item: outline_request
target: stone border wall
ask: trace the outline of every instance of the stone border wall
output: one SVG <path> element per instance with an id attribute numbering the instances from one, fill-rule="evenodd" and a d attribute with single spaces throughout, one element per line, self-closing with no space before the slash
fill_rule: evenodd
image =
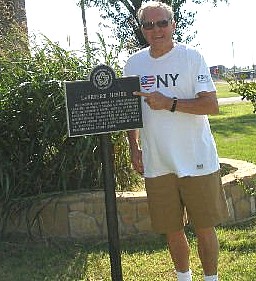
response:
<path id="1" fill-rule="evenodd" d="M 245 189 L 249 189 L 254 190 L 254 195 L 256 192 L 256 165 L 249 163 L 245 161 L 229 159 L 225 158 L 220 158 L 221 163 L 229 164 L 237 170 L 221 178 L 226 194 L 228 204 L 230 213 L 230 221 L 227 223 L 234 223 L 251 217 L 256 215 L 256 195 L 252 196 L 245 192 Z"/>
<path id="2" fill-rule="evenodd" d="M 85 239 L 107 239 L 107 226 L 106 221 L 104 191 L 86 192 L 54 197 L 36 203 L 28 209 L 19 210 L 18 212 L 13 212 L 8 223 L 7 232 L 16 233 L 27 233 L 29 228 L 32 235 L 36 236 L 66 238 Z M 221 158 L 219 162 L 231 165 L 236 171 L 221 178 L 226 194 L 231 216 L 227 224 L 232 224 L 251 217 L 256 214 L 255 195 L 251 196 L 244 192 L 242 185 L 256 187 L 256 165 L 242 161 Z M 143 234 L 152 233 L 146 196 L 146 192 L 116 192 L 118 218 L 120 237 L 137 234 Z"/>

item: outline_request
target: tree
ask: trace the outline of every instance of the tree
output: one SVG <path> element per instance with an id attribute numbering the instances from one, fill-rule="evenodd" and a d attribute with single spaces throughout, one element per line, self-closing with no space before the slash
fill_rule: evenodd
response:
<path id="1" fill-rule="evenodd" d="M 0 0 L 0 58 L 12 58 L 11 53 L 18 51 L 25 53 L 29 56 L 29 45 L 27 24 L 25 4 L 25 0 Z"/>
<path id="2" fill-rule="evenodd" d="M 137 16 L 137 12 L 141 6 L 143 2 L 147 2 L 147 0 L 83 0 L 83 3 L 87 6 L 96 6 L 101 9 L 103 18 L 110 18 L 114 24 L 119 27 L 114 31 L 118 38 L 123 39 L 138 47 L 138 46 L 142 47 L 146 45 L 146 43 L 139 26 L 139 22 Z M 177 26 L 176 30 L 175 39 L 180 42 L 182 41 L 189 42 L 194 36 L 194 34 L 190 35 L 183 39 L 185 30 L 192 25 L 194 21 L 195 13 L 189 12 L 183 9 L 185 3 L 186 4 L 187 0 L 163 0 L 161 1 L 173 6 L 174 13 L 174 17 Z M 213 3 L 214 6 L 216 6 L 218 2 L 228 2 L 228 0 L 192 0 L 194 3 L 199 4 L 209 2 Z"/>
<path id="3" fill-rule="evenodd" d="M 15 1 L 14 2 L 14 18 L 17 24 L 26 31 L 27 31 L 27 21 L 25 5 L 25 0 L 17 0 Z"/>
<path id="4" fill-rule="evenodd" d="M 4 35 L 8 33 L 13 26 L 15 25 L 19 27 L 24 31 L 27 33 L 27 22 L 25 6 L 25 0 L 0 0 L 0 35 Z"/>
<path id="5" fill-rule="evenodd" d="M 88 44 L 88 39 L 87 24 L 85 12 L 85 0 L 81 0 L 78 4 L 81 8 L 82 16 L 83 25 L 84 29 L 84 36 L 85 44 Z"/>

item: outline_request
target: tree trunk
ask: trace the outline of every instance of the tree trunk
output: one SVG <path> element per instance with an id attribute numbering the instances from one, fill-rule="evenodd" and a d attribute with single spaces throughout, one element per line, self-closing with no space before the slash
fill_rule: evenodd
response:
<path id="1" fill-rule="evenodd" d="M 27 33 L 27 22 L 25 4 L 25 0 L 0 0 L 0 35 L 4 35 L 8 33 L 10 31 L 11 27 L 15 25 L 19 27 L 24 31 Z"/>
<path id="2" fill-rule="evenodd" d="M 24 54 L 25 53 L 30 54 L 29 48 L 29 44 L 27 24 L 25 4 L 25 0 L 0 0 L 0 50 L 5 50 L 5 56 L 12 56 L 12 53 L 18 51 Z"/>
<path id="3" fill-rule="evenodd" d="M 84 30 L 84 37 L 85 45 L 89 44 L 88 43 L 88 38 L 87 25 L 85 13 L 85 5 L 84 0 L 82 0 L 81 2 L 80 0 L 80 5 L 82 14 L 82 18 Z"/>
<path id="4" fill-rule="evenodd" d="M 27 32 L 27 19 L 26 15 L 25 0 L 17 0 L 13 2 L 15 3 L 14 7 L 15 11 L 14 12 L 14 18 L 17 24 L 21 27 Z"/>

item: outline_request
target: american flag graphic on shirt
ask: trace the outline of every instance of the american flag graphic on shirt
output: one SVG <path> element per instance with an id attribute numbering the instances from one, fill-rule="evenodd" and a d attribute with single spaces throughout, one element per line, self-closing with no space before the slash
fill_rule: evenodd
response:
<path id="1" fill-rule="evenodd" d="M 147 75 L 142 77 L 141 78 L 141 85 L 145 90 L 149 90 L 154 84 L 155 83 L 155 79 L 154 75 Z"/>

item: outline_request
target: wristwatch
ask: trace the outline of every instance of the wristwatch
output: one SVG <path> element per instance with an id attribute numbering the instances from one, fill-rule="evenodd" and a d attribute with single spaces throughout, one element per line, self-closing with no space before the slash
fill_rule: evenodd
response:
<path id="1" fill-rule="evenodd" d="M 172 106 L 170 110 L 171 112 L 175 112 L 178 99 L 177 97 L 173 97 L 173 102 Z"/>

